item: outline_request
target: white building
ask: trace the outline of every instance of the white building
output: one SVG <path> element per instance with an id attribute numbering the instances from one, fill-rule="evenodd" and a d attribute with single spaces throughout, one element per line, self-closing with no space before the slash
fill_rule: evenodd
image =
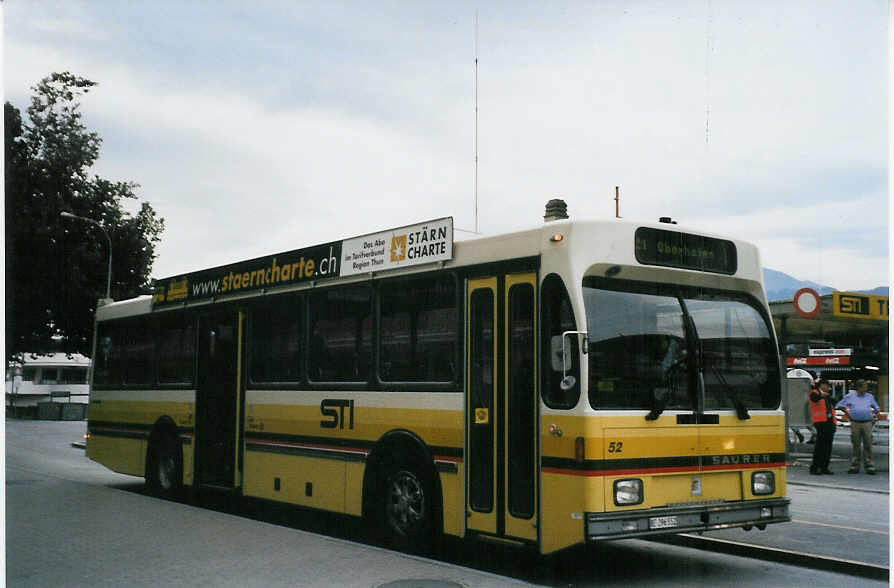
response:
<path id="1" fill-rule="evenodd" d="M 7 414 L 20 416 L 37 414 L 38 403 L 49 402 L 87 404 L 89 400 L 89 372 L 91 360 L 83 355 L 58 353 L 34 357 L 26 353 L 21 361 L 9 362 L 6 372 L 6 400 Z"/>

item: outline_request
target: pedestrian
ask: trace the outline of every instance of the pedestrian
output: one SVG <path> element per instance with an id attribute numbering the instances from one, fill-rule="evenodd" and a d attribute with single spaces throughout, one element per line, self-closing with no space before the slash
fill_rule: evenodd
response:
<path id="1" fill-rule="evenodd" d="M 835 412 L 829 392 L 829 381 L 821 378 L 816 383 L 816 387 L 810 391 L 808 397 L 812 421 L 816 431 L 816 439 L 810 473 L 814 475 L 826 474 L 830 476 L 834 474 L 829 468 L 832 446 L 836 425 Z"/>
<path id="2" fill-rule="evenodd" d="M 842 409 L 850 421 L 851 439 L 853 452 L 849 474 L 855 474 L 859 472 L 861 457 L 866 474 L 875 475 L 875 470 L 872 455 L 872 430 L 875 422 L 878 418 L 880 409 L 873 395 L 867 392 L 868 384 L 865 380 L 859 379 L 854 382 L 855 390 L 850 391 L 836 405 L 836 409 Z"/>

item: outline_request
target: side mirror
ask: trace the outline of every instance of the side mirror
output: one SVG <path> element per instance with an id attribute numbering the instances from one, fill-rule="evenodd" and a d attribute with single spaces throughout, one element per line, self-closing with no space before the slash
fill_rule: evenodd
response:
<path id="1" fill-rule="evenodd" d="M 560 389 L 563 391 L 567 391 L 574 387 L 576 383 L 576 378 L 572 375 L 566 375 L 560 382 Z"/>
<path id="2" fill-rule="evenodd" d="M 582 348 L 584 353 L 587 354 L 588 342 L 587 332 L 581 331 L 567 331 L 559 335 L 552 336 L 550 342 L 550 350 L 551 364 L 553 371 L 557 371 L 561 370 L 563 374 L 563 378 L 560 383 L 561 390 L 570 390 L 576 383 L 576 378 L 567 373 L 571 362 L 571 350 L 570 346 L 566 346 L 566 338 L 570 336 L 583 336 Z"/>

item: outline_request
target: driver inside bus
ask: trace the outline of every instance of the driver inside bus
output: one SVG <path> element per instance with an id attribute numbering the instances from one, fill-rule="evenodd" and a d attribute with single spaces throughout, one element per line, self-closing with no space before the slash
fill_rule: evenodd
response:
<path id="1" fill-rule="evenodd" d="M 656 386 L 652 388 L 650 413 L 646 416 L 646 420 L 656 420 L 664 410 L 675 390 L 673 379 L 676 368 L 686 361 L 687 351 L 681 340 L 673 336 L 663 337 L 665 343 L 663 356 L 659 364 L 659 378 Z"/>

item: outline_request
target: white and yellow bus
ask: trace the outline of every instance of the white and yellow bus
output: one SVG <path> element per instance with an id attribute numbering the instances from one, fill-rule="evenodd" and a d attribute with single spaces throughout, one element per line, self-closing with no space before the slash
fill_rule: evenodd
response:
<path id="1" fill-rule="evenodd" d="M 784 413 L 781 408 L 781 371 L 756 248 L 747 243 L 680 229 L 676 224 L 567 219 L 562 201 L 551 201 L 543 224 L 531 230 L 454 242 L 452 220 L 447 218 L 160 280 L 154 296 L 108 304 L 98 309 L 86 455 L 113 470 L 146 478 L 148 489 L 160 494 L 207 487 L 359 517 L 392 545 L 422 546 L 445 534 L 532 546 L 544 554 L 589 541 L 737 527 L 750 528 L 789 520 L 786 486 Z"/>

